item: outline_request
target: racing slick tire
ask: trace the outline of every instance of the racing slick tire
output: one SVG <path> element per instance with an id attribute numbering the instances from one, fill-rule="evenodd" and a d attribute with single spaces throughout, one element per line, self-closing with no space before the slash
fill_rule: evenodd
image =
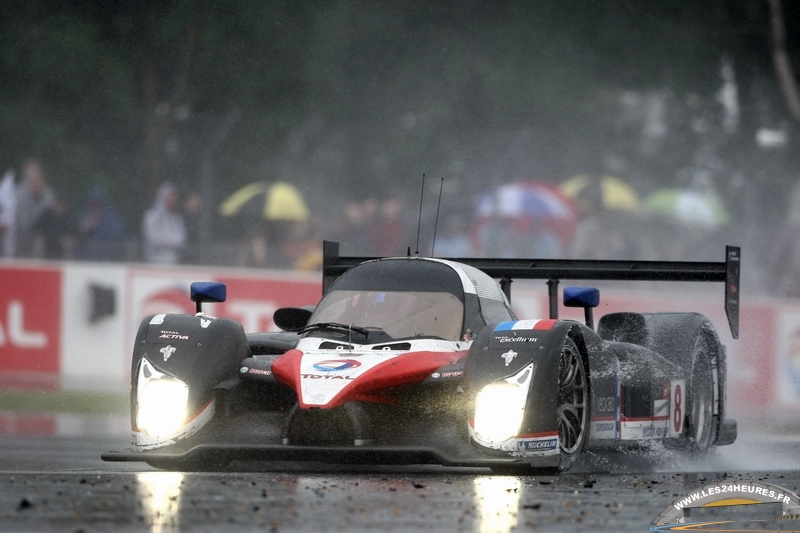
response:
<path id="1" fill-rule="evenodd" d="M 677 450 L 691 457 L 703 457 L 714 449 L 721 423 L 724 394 L 723 371 L 724 349 L 710 321 L 702 315 L 695 313 L 656 313 L 647 315 L 647 323 L 650 336 L 648 347 L 682 367 L 687 391 L 685 400 L 682 435 L 680 439 L 666 439 L 662 442 L 667 448 Z"/>
<path id="2" fill-rule="evenodd" d="M 711 347 L 708 339 L 701 335 L 696 338 L 693 350 L 691 379 L 689 385 L 689 403 L 685 421 L 688 440 L 688 452 L 694 456 L 705 456 L 713 447 L 713 442 L 717 423 L 714 419 L 714 389 L 715 383 L 712 365 Z"/>
<path id="3" fill-rule="evenodd" d="M 557 401 L 558 430 L 559 434 L 559 449 L 562 463 L 554 469 L 535 468 L 529 464 L 511 464 L 491 467 L 493 471 L 501 474 L 520 475 L 538 473 L 559 473 L 569 469 L 586 446 L 588 439 L 590 404 L 590 391 L 587 367 L 585 357 L 571 338 L 566 337 L 562 348 L 559 369 L 559 385 Z"/>
<path id="4" fill-rule="evenodd" d="M 590 397 L 588 374 L 585 358 L 574 341 L 567 336 L 562 349 L 559 376 L 559 388 L 557 405 L 559 436 L 559 444 L 561 456 L 561 471 L 567 470 L 586 446 L 589 425 Z"/>

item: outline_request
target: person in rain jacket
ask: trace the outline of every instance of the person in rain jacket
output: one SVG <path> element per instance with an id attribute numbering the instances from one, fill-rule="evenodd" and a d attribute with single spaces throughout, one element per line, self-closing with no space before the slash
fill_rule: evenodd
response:
<path id="1" fill-rule="evenodd" d="M 98 188 L 92 188 L 87 195 L 86 203 L 78 218 L 78 232 L 80 241 L 76 255 L 78 259 L 93 261 L 119 261 L 123 259 L 125 233 L 123 223 L 119 214 L 109 203 L 105 192 Z"/>
<path id="2" fill-rule="evenodd" d="M 55 195 L 47 184 L 40 164 L 34 160 L 29 160 L 23 167 L 22 175 L 23 179 L 16 189 L 15 212 L 16 239 L 15 254 L 18 257 L 28 258 L 37 256 L 41 257 L 41 236 L 37 225 L 41 216 L 52 207 L 55 201 Z"/>
<path id="3" fill-rule="evenodd" d="M 142 231 L 144 244 L 144 259 L 149 262 L 167 264 L 175 264 L 179 262 L 182 250 L 186 243 L 186 230 L 183 217 L 178 205 L 178 199 L 177 192 L 173 185 L 167 182 L 159 187 L 154 205 L 144 214 Z"/>

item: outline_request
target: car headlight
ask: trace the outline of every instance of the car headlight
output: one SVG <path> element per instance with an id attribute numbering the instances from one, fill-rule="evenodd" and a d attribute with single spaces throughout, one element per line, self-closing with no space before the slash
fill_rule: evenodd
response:
<path id="1" fill-rule="evenodd" d="M 487 385 L 481 389 L 476 398 L 474 418 L 474 430 L 477 438 L 485 442 L 494 444 L 505 441 L 518 435 L 524 416 L 528 390 L 533 372 L 533 363 L 524 368 L 521 372 L 505 380 Z"/>
<path id="2" fill-rule="evenodd" d="M 155 370 L 147 361 L 143 359 L 140 371 L 137 394 L 137 425 L 140 431 L 153 438 L 165 438 L 177 432 L 183 425 L 187 417 L 188 386 L 179 380 Z"/>

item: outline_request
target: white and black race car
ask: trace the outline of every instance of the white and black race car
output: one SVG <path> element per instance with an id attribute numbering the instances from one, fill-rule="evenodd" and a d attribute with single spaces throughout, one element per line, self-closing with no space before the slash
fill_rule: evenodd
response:
<path id="1" fill-rule="evenodd" d="M 734 339 L 738 334 L 739 247 L 727 247 L 725 262 L 675 262 L 484 259 L 449 260 L 411 256 L 376 259 L 339 256 L 338 243 L 325 242 L 322 300 L 314 307 L 277 309 L 273 320 L 284 331 L 246 333 L 237 321 L 204 315 L 201 303 L 225 300 L 223 283 L 193 283 L 191 297 L 197 304 L 197 314 L 160 314 L 147 317 L 139 327 L 132 358 L 131 397 L 132 447 L 101 456 L 108 461 L 143 461 L 165 470 L 221 468 L 233 461 L 308 461 L 332 463 L 427 464 L 492 467 L 497 470 L 566 470 L 586 449 L 630 447 L 657 440 L 695 454 L 736 440 L 736 422 L 726 416 L 726 352 L 708 318 L 696 313 L 612 313 L 601 317 L 595 330 L 591 310 L 599 304 L 599 290 L 589 287 L 565 287 L 563 305 L 585 308 L 585 322 L 558 318 L 558 284 L 561 279 L 720 282 L 725 284 L 725 305 Z M 519 320 L 509 304 L 512 279 L 545 279 L 549 287 L 550 317 Z"/>

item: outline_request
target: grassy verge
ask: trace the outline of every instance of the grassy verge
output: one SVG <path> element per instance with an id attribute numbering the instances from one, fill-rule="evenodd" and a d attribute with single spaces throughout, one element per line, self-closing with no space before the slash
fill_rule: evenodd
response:
<path id="1" fill-rule="evenodd" d="M 127 393 L 93 392 L 57 391 L 0 390 L 0 411 L 13 412 L 24 412 L 75 413 L 101 415 L 125 415 L 129 413 L 129 397 Z"/>

